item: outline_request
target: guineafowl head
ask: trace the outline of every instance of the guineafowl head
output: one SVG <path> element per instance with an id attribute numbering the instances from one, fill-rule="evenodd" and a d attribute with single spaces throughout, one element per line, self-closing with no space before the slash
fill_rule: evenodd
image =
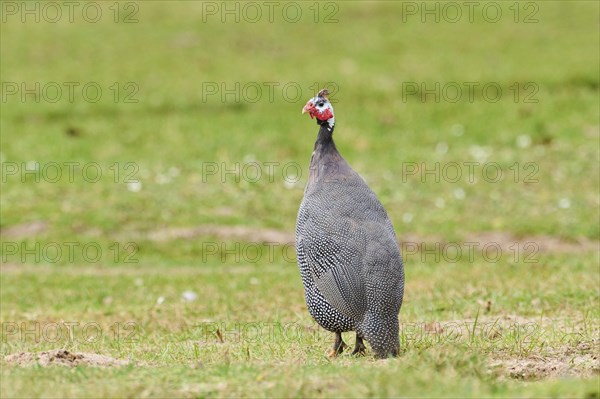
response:
<path id="1" fill-rule="evenodd" d="M 329 126 L 329 128 L 333 128 L 335 122 L 333 108 L 328 98 L 329 93 L 327 89 L 322 89 L 316 96 L 308 100 L 308 101 L 302 110 L 302 113 L 309 113 L 310 116 L 317 119 L 317 123 L 321 125 L 327 123 Z"/>

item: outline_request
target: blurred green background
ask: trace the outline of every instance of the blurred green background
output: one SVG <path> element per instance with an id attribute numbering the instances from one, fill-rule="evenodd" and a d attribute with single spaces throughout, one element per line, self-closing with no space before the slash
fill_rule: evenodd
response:
<path id="1" fill-rule="evenodd" d="M 244 386 L 223 370 L 218 348 L 199 355 L 183 344 L 193 325 L 202 319 L 240 321 L 271 319 L 310 324 L 295 263 L 278 250 L 273 257 L 240 255 L 240 246 L 256 243 L 264 255 L 265 242 L 293 240 L 296 213 L 301 199 L 318 126 L 299 111 L 321 86 L 331 89 L 336 119 L 335 139 L 340 152 L 367 181 L 387 209 L 400 241 L 427 243 L 500 242 L 505 252 L 498 263 L 488 263 L 482 255 L 456 262 L 413 254 L 406 258 L 407 296 L 400 319 L 415 321 L 470 319 L 479 314 L 481 301 L 495 303 L 489 316 L 562 317 L 573 325 L 586 324 L 584 339 L 593 339 L 592 351 L 597 350 L 599 202 L 599 4 L 591 1 L 555 1 L 475 2 L 472 9 L 461 2 L 217 2 L 176 1 L 77 2 L 72 11 L 62 3 L 3 1 L 0 56 L 2 95 L 0 127 L 2 270 L 2 321 L 96 320 L 103 325 L 133 319 L 144 332 L 141 346 L 132 349 L 111 341 L 91 348 L 65 341 L 66 346 L 177 368 L 197 356 L 218 367 L 199 375 L 179 372 L 176 384 L 144 391 L 130 390 L 124 381 L 132 374 L 150 386 L 154 371 L 110 372 L 106 378 L 117 383 L 98 396 L 133 395 L 228 396 L 242 394 Z M 596 376 L 584 384 L 567 382 L 534 387 L 483 372 L 491 355 L 503 350 L 453 348 L 455 363 L 437 358 L 450 349 L 435 346 L 426 355 L 407 344 L 407 355 L 384 372 L 381 365 L 348 358 L 333 366 L 322 358 L 329 336 L 289 352 L 257 347 L 258 366 L 232 346 L 230 362 L 251 394 L 287 395 L 284 386 L 293 386 L 292 396 L 425 394 L 420 384 L 398 386 L 394 373 L 408 373 L 402 365 L 430 356 L 412 381 L 440 379 L 439 395 L 496 395 L 569 394 L 576 388 L 598 395 Z M 8 369 L 2 388 L 6 395 L 43 395 L 24 382 L 33 375 L 62 394 L 80 396 L 97 372 L 85 370 L 76 385 L 61 371 Z M 303 377 L 277 376 L 284 384 L 265 385 L 258 378 L 270 364 L 300 359 L 316 368 L 302 369 Z M 2 340 L 2 354 L 47 349 L 58 345 L 12 338 Z M 332 383 L 352 367 L 356 384 L 374 381 L 369 375 L 383 375 L 377 385 L 366 391 Z M 159 296 L 166 299 L 162 323 L 145 315 Z M 184 345 L 176 356 L 157 357 L 167 340 Z M 204 301 L 184 302 L 178 297 L 184 289 L 200 292 Z M 186 391 L 181 387 L 197 378 L 215 383 Z M 78 250 L 89 242 L 103 251 L 98 258 Z M 535 248 L 535 266 L 525 263 L 528 243 Z M 69 258 L 66 242 L 79 245 Z M 518 257 L 506 249 L 511 245 L 521 249 Z M 558 335 L 546 347 L 564 342 Z M 134 277 L 145 281 L 133 289 Z"/>
<path id="2" fill-rule="evenodd" d="M 120 229 L 143 231 L 160 226 L 210 223 L 276 227 L 292 231 L 303 185 L 287 190 L 279 169 L 274 184 L 262 178 L 255 184 L 235 184 L 233 177 L 210 176 L 203 183 L 202 162 L 224 162 L 229 169 L 256 160 L 264 168 L 264 162 L 297 163 L 306 170 L 317 128 L 299 114 L 300 109 L 317 88 L 333 81 L 336 88 L 337 141 L 342 153 L 380 195 L 399 230 L 454 234 L 465 228 L 455 223 L 467 218 L 470 231 L 502 229 L 518 232 L 598 238 L 598 176 L 597 115 L 598 64 L 595 31 L 598 17 L 594 3 L 550 2 L 535 14 L 537 23 L 514 23 L 514 13 L 505 6 L 504 15 L 497 23 L 488 23 L 476 12 L 471 24 L 466 15 L 457 23 L 446 23 L 426 14 L 428 23 L 422 23 L 419 15 L 402 15 L 402 3 L 339 3 L 331 10 L 321 3 L 321 14 L 335 12 L 336 23 L 314 23 L 313 5 L 303 4 L 301 21 L 289 24 L 275 9 L 272 24 L 266 14 L 256 23 L 244 23 L 244 3 L 238 3 L 239 14 L 203 15 L 203 2 L 164 4 L 135 3 L 139 8 L 119 7 L 121 18 L 133 12 L 139 23 L 113 22 L 115 11 L 104 5 L 102 20 L 89 24 L 74 11 L 74 24 L 64 18 L 60 23 L 19 23 L 18 16 L 9 16 L 3 30 L 2 57 L 3 81 L 42 87 L 52 81 L 64 88 L 58 103 L 43 101 L 53 97 L 51 88 L 35 102 L 32 95 L 7 95 L 2 117 L 2 160 L 6 162 L 62 162 L 99 163 L 107 184 L 79 184 L 84 178 L 53 184 L 7 184 L 3 197 L 3 227 L 38 219 L 49 221 L 48 237 L 72 233 L 74 220 L 109 237 Z M 504 168 L 502 182 L 489 184 L 481 178 L 482 168 L 476 168 L 477 184 L 436 182 L 433 174 L 422 184 L 419 174 L 401 181 L 403 162 L 425 162 L 430 169 L 440 162 L 499 162 Z M 496 83 L 503 89 L 499 102 L 488 102 L 477 88 L 471 103 L 465 82 Z M 120 162 L 119 183 L 127 177 L 126 162 L 134 162 L 140 169 L 132 175 L 143 183 L 140 192 L 129 193 L 124 184 L 114 184 L 114 162 Z M 408 83 L 440 88 L 438 98 L 406 95 L 402 88 Z M 440 87 L 454 82 L 464 90 L 458 102 L 446 101 Z M 103 90 L 98 103 L 86 102 L 82 87 L 91 81 Z M 537 184 L 523 184 L 526 162 L 538 164 Z M 174 167 L 181 173 L 164 185 L 156 180 Z M 253 83 L 264 89 L 256 102 L 252 85 L 244 95 L 242 87 Z M 71 103 L 64 82 L 79 82 Z M 410 225 L 400 227 L 403 212 L 415 215 Z M 464 200 L 455 200 L 451 192 L 458 187 L 466 191 Z M 203 93 L 203 85 L 220 85 L 217 94 Z M 567 211 L 557 206 L 562 197 L 571 200 Z M 219 206 L 232 210 L 228 216 L 214 215 Z M 513 181 L 515 161 L 521 171 L 517 185 Z M 434 200 L 444 198 L 446 207 L 437 211 Z M 8 175 L 5 183 L 20 182 L 20 176 Z M 515 82 L 520 86 L 520 99 L 514 102 Z M 518 138 L 524 135 L 527 146 L 519 147 Z M 222 84 L 235 93 L 228 95 L 220 88 Z M 272 82 L 273 96 L 269 96 L 268 82 Z M 522 5 L 521 14 L 533 12 Z M 527 95 L 538 103 L 525 103 Z"/>

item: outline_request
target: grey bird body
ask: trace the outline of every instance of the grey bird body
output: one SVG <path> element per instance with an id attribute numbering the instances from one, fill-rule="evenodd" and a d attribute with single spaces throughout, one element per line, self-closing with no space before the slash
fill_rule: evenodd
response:
<path id="1" fill-rule="evenodd" d="M 333 127 L 319 121 L 320 129 L 310 164 L 309 179 L 299 211 L 296 229 L 296 243 L 298 264 L 305 290 L 305 298 L 310 313 L 320 326 L 337 334 L 347 331 L 356 331 L 358 340 L 366 339 L 378 357 L 396 356 L 399 350 L 398 315 L 402 303 L 404 284 L 404 273 L 402 260 L 393 227 L 383 206 L 362 178 L 353 170 L 339 153 L 332 139 Z"/>

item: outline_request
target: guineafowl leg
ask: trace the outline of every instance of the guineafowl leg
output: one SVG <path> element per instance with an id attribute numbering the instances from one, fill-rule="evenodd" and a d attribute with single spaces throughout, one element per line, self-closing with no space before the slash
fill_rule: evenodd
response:
<path id="1" fill-rule="evenodd" d="M 335 339 L 333 347 L 330 351 L 329 354 L 330 357 L 335 357 L 343 352 L 343 351 L 347 346 L 343 341 L 341 332 L 336 332 Z"/>
<path id="2" fill-rule="evenodd" d="M 356 336 L 356 340 L 355 347 L 352 353 L 352 355 L 358 355 L 363 356 L 366 352 L 366 347 L 363 341 L 363 339 L 357 332 Z"/>

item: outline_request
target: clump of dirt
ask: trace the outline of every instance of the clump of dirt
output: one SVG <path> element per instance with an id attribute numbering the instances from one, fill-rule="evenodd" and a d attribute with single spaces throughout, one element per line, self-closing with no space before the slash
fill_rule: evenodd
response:
<path id="1" fill-rule="evenodd" d="M 502 367 L 511 378 L 526 380 L 535 380 L 547 378 L 553 378 L 569 376 L 586 377 L 597 375 L 600 371 L 600 366 L 597 357 L 591 354 L 586 354 L 564 357 L 549 357 L 533 356 L 523 359 L 507 359 L 492 365 L 498 367 Z"/>
<path id="2" fill-rule="evenodd" d="M 598 344 L 595 339 L 590 342 L 581 342 L 577 345 L 565 346 L 561 350 L 557 350 L 552 353 L 542 354 L 531 354 L 525 357 L 500 357 L 491 363 L 492 368 L 499 370 L 504 374 L 512 378 L 526 380 L 537 380 L 547 378 L 558 378 L 567 376 L 588 377 L 600 374 L 600 361 L 599 357 Z"/>
<path id="3" fill-rule="evenodd" d="M 129 365 L 128 361 L 117 359 L 107 356 L 90 353 L 76 353 L 61 349 L 36 353 L 23 352 L 5 356 L 4 360 L 7 364 L 11 364 L 21 366 L 39 365 L 43 367 L 47 367 L 53 365 L 58 365 L 72 367 L 83 365 L 88 366 L 98 366 L 102 367 L 121 366 Z"/>

